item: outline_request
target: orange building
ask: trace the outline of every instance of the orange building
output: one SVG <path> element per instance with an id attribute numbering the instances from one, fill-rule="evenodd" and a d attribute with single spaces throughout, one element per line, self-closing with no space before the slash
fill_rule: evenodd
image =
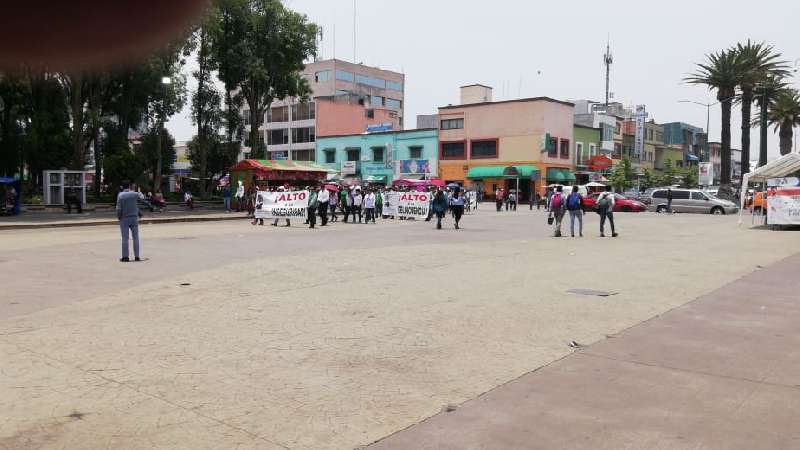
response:
<path id="1" fill-rule="evenodd" d="M 497 188 L 514 189 L 519 183 L 520 201 L 526 201 L 534 188 L 541 196 L 545 191 L 544 185 L 551 183 L 567 184 L 575 181 L 572 151 L 574 105 L 569 102 L 542 97 L 492 102 L 492 88 L 480 84 L 461 87 L 461 104 L 439 108 L 439 175 L 444 180 L 474 187 L 483 191 L 487 197 L 492 197 Z"/>
<path id="2" fill-rule="evenodd" d="M 388 125 L 388 129 L 397 131 L 402 129 L 400 122 L 400 117 L 396 111 L 387 108 L 375 107 L 367 108 L 357 96 L 338 96 L 336 97 L 317 97 L 316 102 L 316 133 L 317 137 L 346 135 L 366 132 L 368 126 L 379 125 Z"/>

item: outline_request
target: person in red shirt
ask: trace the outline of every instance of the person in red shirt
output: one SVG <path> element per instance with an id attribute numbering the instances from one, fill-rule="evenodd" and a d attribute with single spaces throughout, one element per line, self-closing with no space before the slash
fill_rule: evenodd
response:
<path id="1" fill-rule="evenodd" d="M 497 190 L 495 194 L 496 198 L 496 208 L 499 213 L 502 209 L 503 202 L 504 196 L 504 192 L 502 188 L 497 189 Z"/>

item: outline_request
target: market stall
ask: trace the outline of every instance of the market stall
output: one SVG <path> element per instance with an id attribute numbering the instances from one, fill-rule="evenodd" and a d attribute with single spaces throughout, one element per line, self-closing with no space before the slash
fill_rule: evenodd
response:
<path id="1" fill-rule="evenodd" d="M 800 172 L 800 153 L 791 153 L 758 168 L 752 172 L 744 175 L 741 189 L 739 226 L 741 226 L 745 207 L 748 187 L 752 183 L 757 183 L 761 185 L 762 195 L 766 197 L 762 211 L 766 212 L 768 225 L 800 225 L 800 181 L 797 176 Z"/>
<path id="2" fill-rule="evenodd" d="M 289 161 L 283 160 L 242 160 L 230 169 L 230 183 L 235 186 L 240 180 L 247 191 L 255 184 L 264 187 L 272 187 L 286 185 L 300 187 L 326 182 L 330 173 L 336 173 L 330 169 L 312 162 Z"/>

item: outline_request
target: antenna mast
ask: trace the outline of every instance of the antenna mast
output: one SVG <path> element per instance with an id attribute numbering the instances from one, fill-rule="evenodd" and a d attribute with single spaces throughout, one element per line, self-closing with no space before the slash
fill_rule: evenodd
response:
<path id="1" fill-rule="evenodd" d="M 609 102 L 610 80 L 610 74 L 611 66 L 613 63 L 613 57 L 610 48 L 610 34 L 607 43 L 607 47 L 606 52 L 604 56 L 604 62 L 606 69 L 606 74 L 605 99 L 605 103 L 606 111 L 608 110 Z"/>

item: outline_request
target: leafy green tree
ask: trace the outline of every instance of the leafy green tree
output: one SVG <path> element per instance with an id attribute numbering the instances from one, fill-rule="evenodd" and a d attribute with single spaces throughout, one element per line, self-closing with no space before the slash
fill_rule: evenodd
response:
<path id="1" fill-rule="evenodd" d="M 219 75 L 229 92 L 238 89 L 249 106 L 250 116 L 249 142 L 252 146 L 250 157 L 261 158 L 265 156 L 265 146 L 259 136 L 259 130 L 266 110 L 274 100 L 290 97 L 306 98 L 310 92 L 308 82 L 300 76 L 306 60 L 316 54 L 317 25 L 309 22 L 306 16 L 286 9 L 280 0 L 220 0 L 219 5 L 219 26 L 215 30 L 212 43 L 215 57 L 219 65 Z"/>
<path id="2" fill-rule="evenodd" d="M 29 120 L 27 90 L 26 79 L 19 74 L 9 73 L 0 73 L 0 175 L 12 176 L 23 173 L 23 151 L 25 127 Z"/>
<path id="3" fill-rule="evenodd" d="M 631 188 L 633 185 L 633 171 L 631 163 L 629 159 L 625 157 L 620 164 L 617 165 L 613 170 L 610 180 L 611 183 L 617 191 L 624 191 Z"/>
<path id="4" fill-rule="evenodd" d="M 736 88 L 739 84 L 743 70 L 742 59 L 735 50 L 724 50 L 719 52 L 708 54 L 705 63 L 697 64 L 698 71 L 684 79 L 691 84 L 699 84 L 706 85 L 709 90 L 715 90 L 717 94 L 717 99 L 721 104 L 722 115 L 721 126 L 721 177 L 720 196 L 725 197 L 733 197 L 733 191 L 731 185 L 731 119 L 732 103 L 736 93 Z"/>
<path id="5" fill-rule="evenodd" d="M 153 175 L 158 169 L 162 170 L 163 174 L 170 175 L 172 168 L 172 163 L 176 160 L 175 144 L 175 140 L 164 127 L 153 127 L 144 135 L 140 144 L 134 149 L 134 153 L 141 162 L 141 167 Z M 158 191 L 160 184 L 154 184 L 153 190 Z"/>
<path id="6" fill-rule="evenodd" d="M 224 175 L 229 168 L 235 164 L 239 151 L 238 143 L 223 142 L 217 135 L 212 135 L 207 144 L 207 173 L 198 173 L 202 178 L 210 180 Z M 198 136 L 195 136 L 191 141 L 187 143 L 187 155 L 192 164 L 193 168 L 200 167 L 200 148 Z"/>

